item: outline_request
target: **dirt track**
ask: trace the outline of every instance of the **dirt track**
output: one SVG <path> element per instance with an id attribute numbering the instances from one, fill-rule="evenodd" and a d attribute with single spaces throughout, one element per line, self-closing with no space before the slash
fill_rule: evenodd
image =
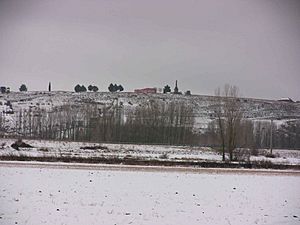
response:
<path id="1" fill-rule="evenodd" d="M 154 172 L 170 172 L 193 173 L 198 173 L 221 174 L 242 174 L 265 175 L 270 175 L 293 176 L 300 176 L 300 170 L 283 170 L 261 169 L 249 169 L 213 168 L 204 168 L 182 167 L 158 166 L 146 166 L 124 165 L 119 165 L 97 164 L 73 163 L 49 162 L 42 162 L 4 161 L 0 161 L 0 167 L 14 167 L 37 168 L 69 169 L 92 170 L 103 170 L 126 171 L 131 171 Z"/>

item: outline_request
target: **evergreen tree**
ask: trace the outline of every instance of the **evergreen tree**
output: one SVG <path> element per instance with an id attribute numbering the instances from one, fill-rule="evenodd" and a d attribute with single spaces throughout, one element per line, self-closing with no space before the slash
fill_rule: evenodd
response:
<path id="1" fill-rule="evenodd" d="M 83 85 L 81 85 L 77 84 L 74 89 L 76 93 L 77 92 L 86 92 L 87 90 L 85 86 Z"/>
<path id="2" fill-rule="evenodd" d="M 110 92 L 114 92 L 114 85 L 111 83 L 108 88 L 108 89 Z"/>
<path id="3" fill-rule="evenodd" d="M 80 92 L 86 92 L 87 90 L 85 86 L 83 84 L 80 89 Z"/>
<path id="4" fill-rule="evenodd" d="M 171 89 L 169 85 L 166 85 L 163 90 L 163 93 L 166 93 L 171 92 Z"/>
<path id="5" fill-rule="evenodd" d="M 118 91 L 118 85 L 116 84 L 114 84 L 113 91 L 114 92 Z"/>
<path id="6" fill-rule="evenodd" d="M 22 84 L 19 89 L 21 92 L 25 91 L 26 93 L 27 89 L 27 86 L 24 84 Z"/>
<path id="7" fill-rule="evenodd" d="M 89 91 L 93 91 L 93 87 L 95 86 L 89 85 L 88 88 Z"/>
<path id="8" fill-rule="evenodd" d="M 1 93 L 6 93 L 7 92 L 7 88 L 3 86 L 0 87 Z"/>
<path id="9" fill-rule="evenodd" d="M 93 92 L 97 92 L 99 90 L 97 86 L 93 86 L 92 90 Z"/>
<path id="10" fill-rule="evenodd" d="M 121 85 L 113 84 L 111 83 L 108 88 L 109 91 L 111 92 L 115 92 L 120 91 L 120 92 L 124 90 L 123 86 Z"/>
<path id="11" fill-rule="evenodd" d="M 80 92 L 81 88 L 82 87 L 78 84 L 77 84 L 74 89 L 76 93 L 77 92 Z"/>
<path id="12" fill-rule="evenodd" d="M 120 86 L 119 84 L 118 89 L 120 92 L 124 90 L 123 86 L 121 84 Z"/>
<path id="13" fill-rule="evenodd" d="M 174 90 L 174 94 L 179 94 L 179 88 L 178 90 L 177 79 L 176 81 Z"/>

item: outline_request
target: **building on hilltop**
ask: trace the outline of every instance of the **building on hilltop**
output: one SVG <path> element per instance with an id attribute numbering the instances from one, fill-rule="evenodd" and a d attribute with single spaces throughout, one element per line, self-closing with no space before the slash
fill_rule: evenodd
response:
<path id="1" fill-rule="evenodd" d="M 153 94 L 157 93 L 157 88 L 145 88 L 141 89 L 135 89 L 134 92 L 135 93 L 151 94 Z"/>
<path id="2" fill-rule="evenodd" d="M 293 103 L 294 102 L 291 98 L 287 97 L 283 98 L 282 98 L 277 101 L 285 102 L 288 102 Z"/>

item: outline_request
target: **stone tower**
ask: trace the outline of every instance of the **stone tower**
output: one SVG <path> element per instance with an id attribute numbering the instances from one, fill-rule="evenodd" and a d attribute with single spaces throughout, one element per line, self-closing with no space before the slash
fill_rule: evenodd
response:
<path id="1" fill-rule="evenodd" d="M 178 94 L 179 92 L 177 83 L 177 79 L 176 81 L 174 90 L 174 94 Z"/>

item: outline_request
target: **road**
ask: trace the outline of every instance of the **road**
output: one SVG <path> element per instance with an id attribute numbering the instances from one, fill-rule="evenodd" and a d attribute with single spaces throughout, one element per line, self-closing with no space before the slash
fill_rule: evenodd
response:
<path id="1" fill-rule="evenodd" d="M 300 171 L 296 170 L 285 170 L 263 169 L 251 169 L 213 168 L 182 167 L 156 166 L 139 166 L 135 165 L 105 164 L 98 164 L 76 163 L 50 162 L 20 161 L 0 161 L 0 167 L 13 167 L 36 168 L 70 169 L 91 170 L 104 170 L 125 171 L 162 172 L 168 172 L 189 173 L 193 173 L 224 174 L 244 174 L 248 175 L 250 174 L 269 175 L 267 176 L 273 175 L 296 176 L 300 176 Z"/>

